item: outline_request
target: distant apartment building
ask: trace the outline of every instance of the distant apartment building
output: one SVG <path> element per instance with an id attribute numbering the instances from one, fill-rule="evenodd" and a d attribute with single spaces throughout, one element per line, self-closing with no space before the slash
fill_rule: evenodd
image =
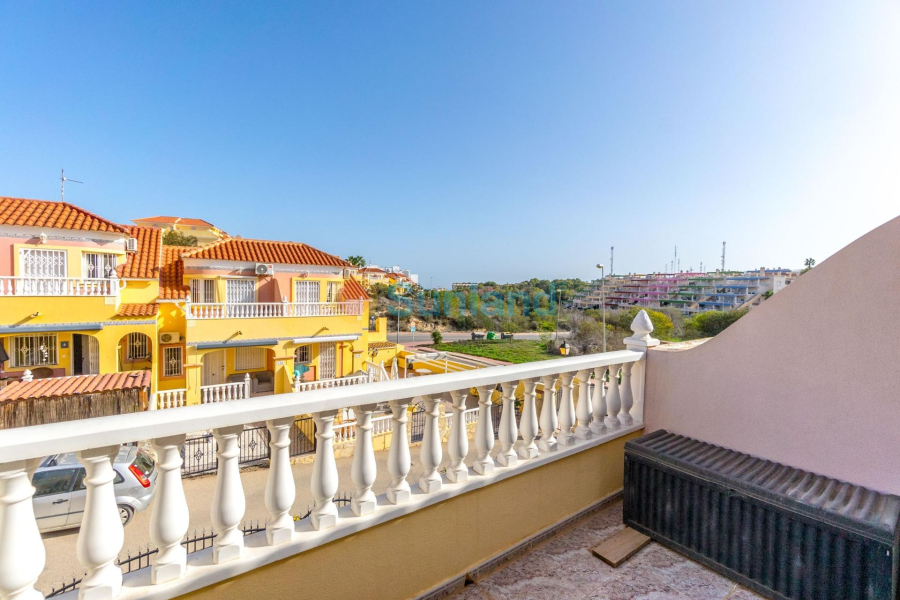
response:
<path id="1" fill-rule="evenodd" d="M 386 267 L 381 267 L 375 264 L 371 264 L 358 270 L 359 275 L 367 286 L 378 284 L 388 285 L 395 284 L 395 285 L 406 284 L 416 287 L 418 286 L 418 275 L 413 273 L 398 266 Z"/>
<path id="2" fill-rule="evenodd" d="M 456 283 L 451 283 L 451 291 L 468 291 L 472 286 L 476 286 L 479 284 L 472 282 L 460 282 Z"/>
<path id="3" fill-rule="evenodd" d="M 686 315 L 712 310 L 724 310 L 750 308 L 757 305 L 765 298 L 779 291 L 789 284 L 796 274 L 787 269 L 761 269 L 743 272 L 683 273 L 616 275 L 594 282 L 588 290 L 579 294 L 573 301 L 573 306 L 578 309 L 599 308 L 604 305 L 611 309 L 638 307 L 645 308 L 656 308 L 669 307 L 676 308 Z"/>

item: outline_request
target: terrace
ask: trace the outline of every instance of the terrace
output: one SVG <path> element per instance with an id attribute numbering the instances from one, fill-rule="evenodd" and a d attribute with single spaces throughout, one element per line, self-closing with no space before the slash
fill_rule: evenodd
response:
<path id="1" fill-rule="evenodd" d="M 872 264 L 900 261 L 900 220 L 894 220 L 848 246 L 713 339 L 701 344 L 657 346 L 647 314 L 636 316 L 625 350 L 409 379 L 385 381 L 95 419 L 9 430 L 0 437 L 0 597 L 40 598 L 34 587 L 44 568 L 44 548 L 33 514 L 31 474 L 42 456 L 75 450 L 86 469 L 87 507 L 79 533 L 77 555 L 86 573 L 67 598 L 170 598 L 189 593 L 195 598 L 286 596 L 325 597 L 348 595 L 377 599 L 436 598 L 457 592 L 460 598 L 751 598 L 744 586 L 773 598 L 896 598 L 896 549 L 867 550 L 890 527 L 896 546 L 900 483 L 896 460 L 900 353 L 887 341 L 900 337 L 900 322 L 869 317 L 889 313 L 900 287 L 900 273 L 873 281 L 854 275 Z M 743 496 L 740 478 L 695 497 L 669 479 L 682 468 L 637 477 L 633 451 L 661 429 L 721 447 L 687 454 L 691 461 L 743 452 L 723 463 L 735 474 L 773 474 L 770 493 L 792 494 L 821 509 L 793 522 L 790 514 L 762 520 L 759 510 L 776 505 L 763 494 Z M 122 551 L 123 530 L 116 508 L 111 461 L 119 444 L 148 440 L 157 454 L 157 489 L 147 534 L 154 550 L 146 567 L 124 574 L 115 561 Z M 188 501 L 181 479 L 182 445 L 198 423 L 212 429 L 217 452 L 215 491 L 209 506 L 215 531 L 211 546 L 188 555 L 182 543 L 190 527 Z M 265 422 L 269 445 L 264 504 L 265 524 L 244 534 L 240 524 L 248 508 L 239 465 L 239 438 L 247 425 Z M 291 433 L 297 416 L 310 415 L 316 425 L 314 465 L 308 484 L 314 504 L 307 518 L 295 508 L 296 488 L 289 466 Z M 620 530 L 624 522 L 653 536 L 655 542 L 617 569 L 608 568 L 586 550 Z M 831 290 L 852 279 L 870 301 L 867 315 L 821 327 L 819 314 L 847 314 Z M 340 481 L 334 450 L 335 437 L 353 444 L 350 481 Z M 391 429 L 382 488 L 371 437 Z M 425 404 L 420 448 L 410 448 L 410 404 Z M 710 556 L 698 556 L 683 536 L 692 533 Z M 356 413 L 352 427 L 334 422 L 346 408 Z M 375 420 L 376 406 L 390 405 L 390 419 Z M 338 490 L 352 490 L 348 506 L 338 506 Z M 838 535 L 816 528 L 826 521 L 842 529 Z M 722 473 L 705 463 L 707 479 Z M 834 379 L 852 363 L 853 376 Z M 865 515 L 873 515 L 872 526 L 858 526 Z M 671 550 L 690 553 L 696 563 Z M 681 440 L 669 446 L 693 447 Z"/>

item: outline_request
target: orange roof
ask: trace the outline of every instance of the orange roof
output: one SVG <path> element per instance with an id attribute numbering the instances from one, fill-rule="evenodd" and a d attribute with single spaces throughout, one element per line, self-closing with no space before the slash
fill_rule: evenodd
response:
<path id="1" fill-rule="evenodd" d="M 364 267 L 360 269 L 359 270 L 360 273 L 386 273 L 385 271 L 379 268 L 368 267 Z"/>
<path id="2" fill-rule="evenodd" d="M 87 394 L 137 388 L 150 388 L 152 378 L 150 370 L 94 375 L 87 375 L 36 379 L 30 382 L 19 381 L 11 383 L 0 391 L 0 401 L 67 396 L 78 394 Z"/>
<path id="3" fill-rule="evenodd" d="M 124 303 L 119 306 L 117 313 L 117 316 L 124 317 L 136 317 L 155 316 L 158 312 L 159 306 L 155 303 Z"/>
<path id="4" fill-rule="evenodd" d="M 162 236 L 162 231 L 154 228 L 138 227 L 132 226 L 124 227 L 137 241 L 137 252 L 128 254 L 126 263 L 117 267 L 117 273 L 120 278 L 149 279 L 158 279 L 161 258 Z"/>
<path id="5" fill-rule="evenodd" d="M 218 260 L 268 263 L 347 267 L 352 265 L 336 256 L 331 255 L 303 243 L 245 239 L 241 238 L 227 238 L 197 248 L 183 254 L 183 258 L 218 259 Z"/>
<path id="6" fill-rule="evenodd" d="M 162 257 L 159 278 L 159 298 L 167 300 L 183 299 L 188 295 L 189 287 L 183 283 L 184 279 L 184 266 L 180 255 L 189 250 L 194 250 L 194 247 L 184 246 L 174 246 L 162 245 Z"/>
<path id="7" fill-rule="evenodd" d="M 407 279 L 409 278 L 405 275 L 400 273 L 391 272 L 389 272 L 385 274 L 388 278 L 399 279 Z"/>
<path id="8" fill-rule="evenodd" d="M 368 349 L 378 349 L 391 348 L 396 347 L 396 344 L 388 341 L 378 341 L 374 342 L 368 342 Z"/>
<path id="9" fill-rule="evenodd" d="M 0 225 L 28 226 L 87 231 L 99 231 L 104 232 L 127 233 L 123 227 L 69 203 L 39 200 L 4 197 L 0 197 Z"/>
<path id="10" fill-rule="evenodd" d="M 200 219 L 186 218 L 170 216 L 157 216 L 144 218 L 136 219 L 131 220 L 136 223 L 141 222 L 173 224 L 179 224 L 191 226 L 209 227 L 210 228 L 217 229 L 214 225 L 204 220 Z"/>
<path id="11" fill-rule="evenodd" d="M 369 300 L 370 298 L 368 294 L 361 284 L 351 277 L 345 281 L 341 294 L 345 301 L 354 300 Z"/>

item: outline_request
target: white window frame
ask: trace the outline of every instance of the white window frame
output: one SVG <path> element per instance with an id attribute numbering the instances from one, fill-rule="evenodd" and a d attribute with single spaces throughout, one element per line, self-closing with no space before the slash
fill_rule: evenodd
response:
<path id="1" fill-rule="evenodd" d="M 327 282 L 326 291 L 326 302 L 333 303 L 338 301 L 338 297 L 341 287 L 340 283 L 336 282 Z"/>
<path id="2" fill-rule="evenodd" d="M 126 348 L 126 356 L 128 360 L 146 360 L 150 358 L 150 337 L 144 334 L 136 332 L 132 332 L 127 335 Z"/>
<path id="3" fill-rule="evenodd" d="M 318 303 L 320 300 L 320 282 L 313 280 L 296 280 L 294 287 L 294 303 L 304 303 L 313 302 Z"/>
<path id="4" fill-rule="evenodd" d="M 31 278 L 68 278 L 67 259 L 68 253 L 64 250 L 54 250 L 34 248 L 20 248 L 19 254 L 20 262 L 20 276 Z"/>
<path id="5" fill-rule="evenodd" d="M 235 371 L 247 371 L 265 368 L 266 362 L 266 349 L 258 347 L 239 347 L 235 349 Z"/>
<path id="6" fill-rule="evenodd" d="M 247 278 L 226 279 L 226 303 L 231 304 L 239 304 L 252 303 L 256 302 L 256 280 Z"/>
<path id="7" fill-rule="evenodd" d="M 191 278 L 190 283 L 191 303 L 216 303 L 216 279 L 212 278 Z"/>
<path id="8" fill-rule="evenodd" d="M 177 345 L 173 346 L 162 346 L 163 358 L 163 377 L 178 377 L 183 375 L 183 354 L 184 350 L 183 346 Z M 176 362 L 170 365 L 172 359 Z"/>
<path id="9" fill-rule="evenodd" d="M 116 255 L 107 253 L 84 252 L 82 255 L 82 277 L 86 279 L 109 279 L 115 273 L 116 265 Z"/>
<path id="10" fill-rule="evenodd" d="M 312 344 L 306 344 L 297 347 L 294 352 L 294 358 L 295 364 L 308 364 L 312 362 Z"/>
<path id="11" fill-rule="evenodd" d="M 36 334 L 20 335 L 10 337 L 10 366 L 18 368 L 58 365 L 58 338 L 57 334 L 34 333 Z"/>

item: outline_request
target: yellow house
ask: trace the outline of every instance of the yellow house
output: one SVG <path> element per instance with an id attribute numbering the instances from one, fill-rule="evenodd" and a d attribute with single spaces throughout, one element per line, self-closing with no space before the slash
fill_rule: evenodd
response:
<path id="1" fill-rule="evenodd" d="M 155 367 L 157 358 L 155 345 L 157 324 L 155 301 L 158 294 L 158 275 L 160 236 L 157 231 L 118 225 L 68 203 L 2 197 L 0 201 L 0 347 L 0 380 L 20 379 L 29 370 L 34 378 L 121 372 Z"/>
<path id="2" fill-rule="evenodd" d="M 201 219 L 166 216 L 155 216 L 136 219 L 131 220 L 138 226 L 159 229 L 163 231 L 177 231 L 184 234 L 196 237 L 200 245 L 213 242 L 229 236 L 209 222 Z"/>

